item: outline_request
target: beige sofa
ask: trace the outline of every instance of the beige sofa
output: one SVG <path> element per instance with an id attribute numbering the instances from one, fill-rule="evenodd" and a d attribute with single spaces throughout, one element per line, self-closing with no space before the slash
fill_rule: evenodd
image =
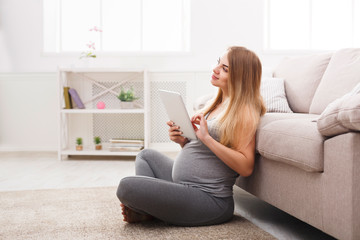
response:
<path id="1" fill-rule="evenodd" d="M 274 70 L 273 77 L 284 79 L 286 98 L 293 113 L 268 112 L 262 119 L 256 135 L 256 149 L 257 153 L 255 169 L 250 177 L 239 177 L 236 184 L 250 193 L 280 209 L 338 239 L 360 239 L 360 131 L 360 94 L 354 94 L 352 101 L 342 96 L 352 91 L 360 81 L 360 49 L 343 49 L 333 53 L 289 58 L 284 59 Z M 343 101 L 333 101 L 339 98 Z"/>

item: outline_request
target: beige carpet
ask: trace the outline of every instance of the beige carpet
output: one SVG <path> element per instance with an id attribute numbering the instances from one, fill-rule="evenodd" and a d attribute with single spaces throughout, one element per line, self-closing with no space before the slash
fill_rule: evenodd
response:
<path id="1" fill-rule="evenodd" d="M 128 240 L 135 239 L 212 239 L 275 239 L 273 236 L 262 230 L 245 219 L 236 215 L 232 221 L 221 225 L 201 227 L 179 227 L 168 225 L 159 221 L 154 221 L 145 223 L 129 224 L 122 221 L 121 212 L 118 200 L 115 195 L 116 187 L 102 187 L 100 188 L 66 189 L 54 190 L 43 190 L 8 192 L 0 192 L 0 239 L 117 239 L 124 239 Z"/>

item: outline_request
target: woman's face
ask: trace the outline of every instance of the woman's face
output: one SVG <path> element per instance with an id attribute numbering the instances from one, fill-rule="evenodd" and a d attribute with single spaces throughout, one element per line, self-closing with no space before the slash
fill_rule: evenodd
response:
<path id="1" fill-rule="evenodd" d="M 227 57 L 228 53 L 226 52 L 222 57 L 218 59 L 218 63 L 213 70 L 213 74 L 211 79 L 211 83 L 215 86 L 221 88 L 225 94 L 227 91 L 228 82 L 229 74 L 229 62 Z"/>

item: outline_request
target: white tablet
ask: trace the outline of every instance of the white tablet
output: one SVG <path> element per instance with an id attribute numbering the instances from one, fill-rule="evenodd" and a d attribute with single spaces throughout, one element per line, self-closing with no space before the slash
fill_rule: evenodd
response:
<path id="1" fill-rule="evenodd" d="M 191 122 L 190 119 L 189 115 L 186 109 L 185 105 L 181 96 L 179 92 L 173 92 L 165 90 L 159 90 L 160 98 L 161 98 L 167 112 L 169 119 L 175 123 L 175 125 L 180 126 L 180 130 L 184 133 L 181 135 L 189 139 L 197 139 L 196 135 Z"/>

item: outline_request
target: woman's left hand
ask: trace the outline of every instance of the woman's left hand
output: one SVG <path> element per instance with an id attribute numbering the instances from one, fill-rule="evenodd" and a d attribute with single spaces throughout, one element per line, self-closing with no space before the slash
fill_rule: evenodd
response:
<path id="1" fill-rule="evenodd" d="M 197 137 L 203 142 L 208 137 L 210 137 L 206 120 L 203 114 L 201 113 L 199 114 L 195 114 L 191 119 L 191 121 Z M 195 125 L 199 125 L 199 127 L 198 127 Z"/>

